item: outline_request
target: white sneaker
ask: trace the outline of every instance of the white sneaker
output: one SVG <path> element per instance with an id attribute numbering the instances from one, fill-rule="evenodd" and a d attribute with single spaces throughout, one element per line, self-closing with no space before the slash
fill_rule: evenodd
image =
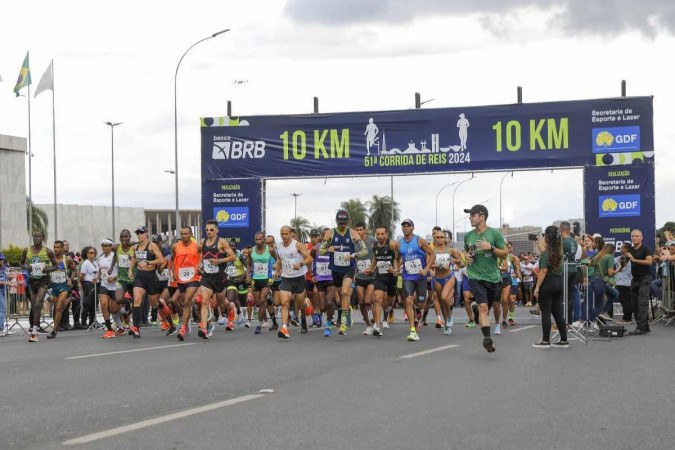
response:
<path id="1" fill-rule="evenodd" d="M 228 321 L 227 316 L 221 316 L 219 320 L 218 321 L 218 325 L 224 326 L 225 324 L 226 326 Z"/>
<path id="2" fill-rule="evenodd" d="M 382 336 L 382 333 L 380 329 L 377 325 L 374 325 L 372 328 L 372 335 L 375 336 Z"/>
<path id="3" fill-rule="evenodd" d="M 246 328 L 250 328 L 251 326 L 251 321 L 249 320 L 248 319 L 244 325 Z"/>
<path id="4" fill-rule="evenodd" d="M 264 328 L 269 328 L 270 324 L 269 325 L 269 321 L 264 321 L 261 326 L 264 330 Z"/>
<path id="5" fill-rule="evenodd" d="M 382 323 L 383 327 L 383 329 L 389 329 L 390 327 L 388 322 L 387 321 L 383 321 Z"/>
<path id="6" fill-rule="evenodd" d="M 501 333 L 501 326 L 500 324 L 496 324 L 494 334 L 496 335 L 500 335 Z"/>
<path id="7" fill-rule="evenodd" d="M 443 334 L 446 335 L 451 335 L 452 333 L 452 326 L 448 324 L 450 323 L 448 321 L 445 326 Z"/>
<path id="8" fill-rule="evenodd" d="M 572 327 L 579 329 L 583 327 L 583 322 L 581 321 L 576 321 L 572 323 Z"/>
<path id="9" fill-rule="evenodd" d="M 373 328 L 371 326 L 367 326 L 364 332 L 363 333 L 364 335 L 371 336 L 373 335 Z"/>

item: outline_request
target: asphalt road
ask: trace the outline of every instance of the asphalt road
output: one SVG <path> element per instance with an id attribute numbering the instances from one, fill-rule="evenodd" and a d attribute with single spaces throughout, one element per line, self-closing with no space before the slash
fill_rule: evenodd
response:
<path id="1" fill-rule="evenodd" d="M 570 349 L 535 349 L 530 346 L 540 337 L 539 323 L 519 316 L 521 324 L 495 337 L 496 353 L 488 354 L 482 347 L 481 331 L 457 324 L 451 337 L 430 326 L 422 328 L 420 342 L 406 343 L 407 327 L 399 321 L 381 338 L 362 336 L 363 325 L 357 322 L 349 335 L 324 338 L 321 330 L 301 335 L 298 328 L 291 328 L 292 339 L 283 342 L 273 332 L 255 336 L 252 329 L 239 328 L 231 334 L 218 326 L 212 340 L 204 342 L 194 333 L 183 343 L 152 328 L 142 328 L 142 339 L 124 337 L 102 341 L 100 333 L 62 332 L 56 340 L 29 344 L 24 336 L 12 336 L 0 339 L 0 449 L 91 448 L 284 448 L 311 447 L 334 448 L 459 448 L 463 449 L 620 448 L 672 448 L 675 443 L 675 396 L 673 386 L 675 327 L 654 326 L 651 335 L 606 341 L 573 342 Z"/>

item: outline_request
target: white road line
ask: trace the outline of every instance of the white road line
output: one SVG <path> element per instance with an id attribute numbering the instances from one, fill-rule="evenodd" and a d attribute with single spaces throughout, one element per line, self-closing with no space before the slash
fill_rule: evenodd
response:
<path id="1" fill-rule="evenodd" d="M 537 325 L 530 325 L 528 326 L 518 327 L 518 328 L 507 330 L 512 333 L 514 332 L 517 332 L 533 328 L 539 326 Z"/>
<path id="2" fill-rule="evenodd" d="M 187 343 L 162 346 L 150 347 L 111 352 L 102 353 L 86 355 L 76 356 L 65 358 L 67 360 L 72 360 L 104 356 L 112 355 L 129 353 L 161 349 L 178 347 L 182 346 L 197 345 L 197 342 Z"/>
<path id="3" fill-rule="evenodd" d="M 69 440 L 63 442 L 63 445 L 70 445 L 85 444 L 129 432 L 145 428 L 202 413 L 244 402 L 258 398 L 263 397 L 265 394 L 252 394 L 228 400 L 210 404 L 155 418 L 143 421 L 133 424 L 119 427 Z"/>
<path id="4" fill-rule="evenodd" d="M 408 359 L 416 357 L 421 356 L 440 351 L 442 351 L 454 348 L 460 346 L 458 345 L 445 345 L 447 346 L 443 346 L 419 352 L 401 356 L 400 355 L 399 359 Z"/>

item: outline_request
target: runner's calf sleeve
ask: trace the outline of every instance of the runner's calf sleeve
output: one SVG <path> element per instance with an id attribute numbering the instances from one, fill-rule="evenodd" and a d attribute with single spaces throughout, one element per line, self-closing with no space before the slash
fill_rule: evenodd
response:
<path id="1" fill-rule="evenodd" d="M 490 337 L 490 327 L 488 326 L 484 327 L 481 327 L 481 330 L 485 338 L 486 337 Z"/>
<path id="2" fill-rule="evenodd" d="M 132 309 L 133 323 L 135 327 L 139 328 L 142 322 L 141 315 L 141 308 L 139 307 L 133 306 Z"/>

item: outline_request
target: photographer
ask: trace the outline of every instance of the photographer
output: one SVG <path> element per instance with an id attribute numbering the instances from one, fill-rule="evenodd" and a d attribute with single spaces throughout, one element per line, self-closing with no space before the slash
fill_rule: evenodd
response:
<path id="1" fill-rule="evenodd" d="M 539 262 L 539 272 L 533 296 L 538 299 L 541 308 L 542 330 L 542 339 L 532 346 L 536 348 L 568 348 L 567 334 L 563 311 L 563 253 L 561 236 L 556 226 L 550 226 L 545 229 L 543 241 L 539 240 L 538 245 L 541 251 L 541 256 Z M 560 334 L 560 340 L 552 345 L 550 341 L 551 323 L 551 316 L 552 314 Z"/>
<path id="2" fill-rule="evenodd" d="M 630 287 L 632 279 L 631 270 L 631 263 L 627 255 L 630 244 L 626 242 L 624 242 L 621 247 L 619 256 L 615 258 L 615 274 L 616 288 L 619 293 L 619 301 L 622 305 L 623 315 L 622 319 L 618 320 L 616 324 L 627 324 L 631 323 L 632 317 L 632 311 L 630 297 Z"/>

